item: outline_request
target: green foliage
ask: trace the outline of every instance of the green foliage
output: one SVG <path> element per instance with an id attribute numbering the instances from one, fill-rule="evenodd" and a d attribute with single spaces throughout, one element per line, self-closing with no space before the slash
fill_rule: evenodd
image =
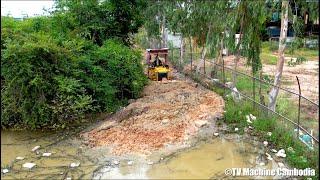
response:
<path id="1" fill-rule="evenodd" d="M 90 85 L 90 88 L 95 89 L 104 95 L 99 95 L 98 102 L 107 102 L 103 99 L 109 99 L 110 101 L 108 105 L 112 107 L 114 102 L 112 98 L 124 99 L 137 98 L 140 92 L 146 83 L 147 79 L 143 73 L 143 69 L 140 60 L 141 62 L 142 57 L 140 52 L 131 50 L 127 47 L 114 40 L 108 40 L 99 48 L 94 52 L 92 62 L 95 67 L 91 70 L 92 73 L 97 74 L 106 74 L 102 77 L 105 79 L 95 79 L 95 81 L 87 83 L 95 83 Z M 108 93 L 115 93 L 115 97 L 111 98 L 108 98 Z M 113 89 L 111 92 L 105 90 L 108 89 L 107 84 L 109 84 Z M 101 89 L 96 89 L 97 84 L 100 84 Z M 94 76 L 95 78 L 99 78 L 99 76 Z M 103 109 L 105 108 L 110 109 L 104 106 L 103 105 Z M 99 80 L 100 82 L 96 83 Z"/>
<path id="2" fill-rule="evenodd" d="M 132 98 L 137 98 L 147 81 L 141 65 L 141 52 L 131 50 L 129 46 L 129 34 L 136 32 L 140 26 L 143 19 L 140 14 L 141 9 L 137 8 L 143 6 L 143 1 L 86 1 L 61 1 L 56 2 L 57 9 L 51 16 L 31 18 L 23 21 L 16 21 L 12 18 L 6 17 L 1 17 L 1 100 L 1 128 L 18 126 L 29 128 L 52 127 L 63 127 L 67 124 L 83 118 L 87 113 L 102 112 L 112 112 Z M 107 40 L 112 37 L 119 40 Z"/>
<path id="3" fill-rule="evenodd" d="M 62 78 L 61 75 L 68 76 L 72 75 L 72 59 L 70 51 L 64 48 L 57 46 L 50 37 L 42 34 L 29 34 L 29 38 L 17 40 L 15 39 L 7 45 L 2 57 L 1 64 L 2 77 L 4 80 L 1 96 L 2 100 L 2 111 L 1 118 L 2 126 L 11 126 L 18 123 L 35 128 L 41 125 L 49 125 L 56 120 L 56 116 L 61 117 L 60 121 L 64 121 L 71 117 L 78 117 L 91 108 L 86 104 L 91 104 L 91 100 L 90 96 L 84 96 L 79 87 L 79 83 L 73 79 Z M 55 105 L 61 107 L 61 109 L 54 109 Z M 67 110 L 64 108 L 70 108 Z"/>
<path id="4" fill-rule="evenodd" d="M 244 127 L 246 124 L 246 117 L 244 116 L 251 114 L 249 113 L 254 114 L 252 111 L 252 103 L 246 102 L 241 105 L 241 107 L 235 102 L 231 99 L 228 99 L 226 102 L 226 109 L 225 118 L 227 123 L 238 123 L 239 125 Z"/>
<path id="5" fill-rule="evenodd" d="M 150 48 L 149 45 L 149 43 L 147 33 L 145 29 L 146 28 L 140 28 L 138 32 L 137 34 L 136 32 L 134 39 L 136 44 L 137 43 L 141 48 L 145 49 Z"/>
<path id="6" fill-rule="evenodd" d="M 307 59 L 303 57 L 298 57 L 295 59 L 291 58 L 288 62 L 288 66 L 295 66 L 303 63 L 303 62 L 307 61 Z"/>
<path id="7" fill-rule="evenodd" d="M 142 11 L 145 6 L 144 0 L 113 0 L 103 1 L 93 0 L 89 1 L 67 0 L 57 0 L 56 3 L 56 10 L 55 14 L 59 16 L 63 15 L 63 18 L 66 19 L 68 24 L 64 24 L 71 30 L 76 34 L 91 41 L 100 46 L 104 43 L 103 42 L 109 38 L 118 38 L 124 43 L 128 45 L 130 44 L 129 34 L 137 32 L 139 27 L 143 24 L 143 20 Z"/>
<path id="8" fill-rule="evenodd" d="M 259 121 L 254 121 L 253 124 L 253 128 L 254 126 L 256 130 L 263 133 L 269 132 L 273 132 L 275 128 L 276 119 L 272 118 L 265 118 L 263 119 L 264 118 L 257 120 Z"/>

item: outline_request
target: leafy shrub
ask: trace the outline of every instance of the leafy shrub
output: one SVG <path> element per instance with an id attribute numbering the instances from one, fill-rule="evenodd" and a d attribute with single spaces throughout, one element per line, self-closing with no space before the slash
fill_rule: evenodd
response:
<path id="1" fill-rule="evenodd" d="M 31 18 L 21 21 L 16 21 L 12 18 L 6 17 L 1 17 L 1 99 L 1 127 L 23 126 L 28 128 L 51 127 L 63 127 L 74 120 L 83 118 L 85 114 L 100 111 L 108 112 L 116 110 L 119 106 L 127 103 L 127 99 L 137 98 L 147 81 L 141 65 L 141 52 L 131 50 L 128 46 L 122 44 L 129 44 L 129 34 L 136 32 L 142 24 L 139 7 L 144 5 L 139 3 L 125 3 L 116 1 L 99 3 L 94 2 L 82 3 L 58 1 L 56 11 L 49 17 L 41 17 Z M 103 41 L 112 37 L 121 41 L 109 40 Z M 120 6 L 125 7 L 128 11 L 123 12 Z M 96 16 L 91 16 L 93 12 Z"/>
<path id="2" fill-rule="evenodd" d="M 2 90 L 1 119 L 2 127 L 7 127 L 17 125 L 34 128 L 53 126 L 61 124 L 66 124 L 77 119 L 83 118 L 86 113 L 100 111 L 113 111 L 129 99 L 138 97 L 147 80 L 143 73 L 141 62 L 141 52 L 131 50 L 131 49 L 114 40 L 107 40 L 102 47 L 97 46 L 87 41 L 79 39 L 68 40 L 61 42 L 61 45 L 53 38 L 40 32 L 30 34 L 19 39 L 16 39 L 16 34 L 4 41 L 4 45 L 1 63 Z"/>
<path id="3" fill-rule="evenodd" d="M 1 62 L 1 66 L 3 82 L 1 93 L 2 102 L 1 107 L 2 112 L 1 117 L 2 127 L 11 126 L 17 124 L 28 126 L 34 128 L 52 124 L 58 121 L 62 122 L 68 120 L 79 117 L 92 108 L 90 105 L 92 102 L 91 96 L 84 94 L 84 88 L 81 88 L 80 82 L 71 78 L 73 73 L 71 68 L 74 66 L 71 53 L 69 50 L 56 45 L 50 37 L 42 34 L 29 34 L 30 38 L 19 40 L 12 40 L 3 50 L 3 54 Z"/>
<path id="4" fill-rule="evenodd" d="M 295 59 L 291 58 L 288 62 L 288 66 L 295 66 L 303 63 L 304 62 L 308 60 L 304 57 L 300 56 Z"/>
<path id="5" fill-rule="evenodd" d="M 93 58 L 88 55 L 81 57 L 78 63 L 77 68 L 78 69 L 76 73 L 75 72 L 75 76 L 82 80 L 83 84 L 83 86 L 89 94 L 91 94 L 93 99 L 94 99 L 93 105 L 100 111 L 112 111 L 116 109 L 120 104 L 118 99 L 116 98 L 115 94 L 118 90 L 116 88 L 111 86 L 110 83 L 110 78 L 111 78 L 107 71 L 102 67 L 99 65 L 95 65 L 93 60 L 95 59 Z"/>
<path id="6" fill-rule="evenodd" d="M 139 93 L 147 82 L 146 76 L 143 73 L 143 69 L 141 63 L 141 52 L 132 50 L 128 47 L 123 45 L 119 42 L 114 40 L 108 40 L 104 42 L 103 46 L 98 49 L 95 53 L 95 57 L 94 64 L 102 67 L 108 73 L 110 84 L 117 89 L 117 98 L 121 99 L 126 98 L 135 98 L 139 96 Z"/>

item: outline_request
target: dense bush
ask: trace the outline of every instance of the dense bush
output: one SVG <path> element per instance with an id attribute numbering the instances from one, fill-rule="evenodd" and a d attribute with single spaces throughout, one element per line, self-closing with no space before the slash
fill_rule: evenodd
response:
<path id="1" fill-rule="evenodd" d="M 136 98 L 138 97 L 140 92 L 146 83 L 146 78 L 143 73 L 143 69 L 141 63 L 141 53 L 137 51 L 134 51 L 118 42 L 113 40 L 108 40 L 100 47 L 98 47 L 91 53 L 84 56 L 78 60 L 78 72 L 76 73 L 78 78 L 83 80 L 85 89 L 93 96 L 95 101 L 94 104 L 102 111 L 106 110 L 113 111 L 120 104 L 126 103 L 127 99 Z"/>
<path id="2" fill-rule="evenodd" d="M 29 34 L 29 39 L 13 40 L 8 44 L 3 52 L 1 63 L 2 76 L 4 80 L 1 94 L 2 104 L 2 111 L 1 118 L 2 126 L 9 126 L 20 123 L 33 128 L 43 125 L 50 125 L 58 120 L 61 121 L 76 118 L 82 115 L 90 109 L 92 101 L 91 96 L 85 94 L 84 91 L 85 90 L 77 80 L 71 78 L 73 66 L 71 52 L 64 48 L 56 45 L 49 36 L 38 34 Z"/>
<path id="3" fill-rule="evenodd" d="M 138 97 L 140 92 L 147 81 L 141 65 L 141 52 L 135 51 L 115 40 L 108 40 L 104 42 L 102 46 L 95 45 L 92 41 L 83 39 L 77 36 L 73 36 L 71 31 L 66 33 L 61 36 L 57 33 L 49 31 L 51 19 L 40 18 L 30 19 L 26 21 L 15 21 L 9 18 L 5 18 L 1 24 L 2 28 L 1 52 L 1 128 L 16 126 L 31 128 L 48 127 L 60 127 L 75 120 L 83 118 L 85 114 L 95 112 L 108 112 L 113 111 L 125 103 L 129 99 Z"/>

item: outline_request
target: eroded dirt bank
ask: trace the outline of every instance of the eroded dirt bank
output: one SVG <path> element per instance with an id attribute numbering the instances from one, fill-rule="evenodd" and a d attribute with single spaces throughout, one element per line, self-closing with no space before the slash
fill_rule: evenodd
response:
<path id="1" fill-rule="evenodd" d="M 162 149 L 168 145 L 179 145 L 184 143 L 196 135 L 201 127 L 210 127 L 213 134 L 215 126 L 215 120 L 222 117 L 224 105 L 223 98 L 211 91 L 201 87 L 197 84 L 183 78 L 178 73 L 173 72 L 174 80 L 158 82 L 152 81 L 145 88 L 142 94 L 142 97 L 136 100 L 129 105 L 112 116 L 99 126 L 81 135 L 91 147 L 99 147 L 101 146 L 110 148 L 112 154 L 117 155 L 121 155 L 129 153 L 136 153 L 148 155 L 157 150 Z"/>

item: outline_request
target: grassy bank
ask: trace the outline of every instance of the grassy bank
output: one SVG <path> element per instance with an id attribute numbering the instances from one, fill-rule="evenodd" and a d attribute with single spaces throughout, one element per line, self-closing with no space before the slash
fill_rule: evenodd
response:
<path id="1" fill-rule="evenodd" d="M 311 177 L 318 180 L 319 174 L 319 170 L 318 149 L 313 151 L 308 149 L 304 144 L 295 138 L 296 135 L 292 129 L 293 128 L 287 128 L 284 126 L 288 125 L 288 122 L 283 122 L 279 119 L 275 117 L 269 117 L 265 115 L 261 112 L 252 108 L 252 103 L 245 101 L 240 103 L 236 103 L 231 99 L 226 99 L 226 104 L 225 123 L 235 127 L 238 127 L 240 132 L 243 133 L 245 128 L 249 125 L 246 121 L 245 115 L 254 114 L 257 118 L 251 125 L 253 129 L 252 135 L 258 136 L 261 141 L 268 141 L 268 147 L 278 150 L 283 149 L 286 151 L 287 156 L 285 159 L 286 163 L 293 168 L 302 169 L 309 168 L 316 169 L 316 177 Z M 268 135 L 268 132 L 272 132 L 271 136 Z M 288 150 L 288 148 L 293 149 L 293 151 Z"/>

